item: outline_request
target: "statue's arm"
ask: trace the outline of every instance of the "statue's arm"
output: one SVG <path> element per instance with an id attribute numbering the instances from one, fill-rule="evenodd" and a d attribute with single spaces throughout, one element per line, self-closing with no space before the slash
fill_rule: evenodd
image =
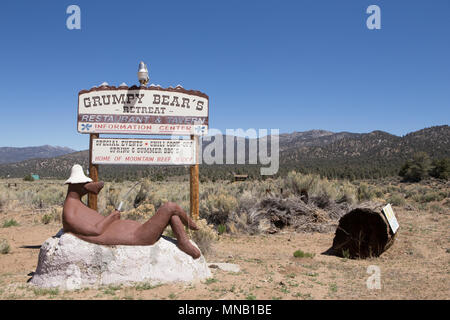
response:
<path id="1" fill-rule="evenodd" d="M 105 232 L 111 223 L 115 221 L 120 219 L 120 211 L 113 211 L 111 214 L 101 220 L 97 223 L 92 223 L 92 220 L 88 219 L 84 219 L 79 216 L 75 212 L 66 214 L 65 219 L 68 226 L 69 226 L 68 230 L 77 234 L 88 236 L 98 236 Z"/>

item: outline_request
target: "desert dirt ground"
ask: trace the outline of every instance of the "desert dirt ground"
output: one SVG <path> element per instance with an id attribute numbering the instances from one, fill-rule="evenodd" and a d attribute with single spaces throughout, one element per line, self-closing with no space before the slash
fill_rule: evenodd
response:
<path id="1" fill-rule="evenodd" d="M 42 224 L 34 211 L 7 212 L 1 215 L 0 222 L 14 218 L 20 225 L 0 229 L 0 238 L 7 239 L 11 248 L 9 253 L 0 255 L 0 299 L 185 299 L 189 300 L 214 299 L 290 299 L 450 299 L 450 240 L 449 236 L 450 216 L 446 213 L 424 212 L 394 207 L 400 226 L 395 243 L 390 249 L 379 257 L 365 260 L 352 260 L 323 254 L 332 244 L 334 233 L 319 234 L 296 233 L 286 230 L 270 235 L 222 235 L 214 245 L 213 252 L 205 256 L 208 262 L 226 262 L 238 264 L 242 270 L 236 274 L 212 268 L 213 277 L 196 283 L 186 284 L 178 283 L 155 286 L 140 284 L 130 287 L 116 286 L 70 291 L 37 288 L 27 283 L 37 264 L 40 245 L 62 227 L 58 222 Z M 380 267 L 381 289 L 368 289 L 366 281 L 371 275 L 366 271 L 371 264 Z M 311 258 L 297 258 L 292 254 L 298 249 L 315 255 Z"/>

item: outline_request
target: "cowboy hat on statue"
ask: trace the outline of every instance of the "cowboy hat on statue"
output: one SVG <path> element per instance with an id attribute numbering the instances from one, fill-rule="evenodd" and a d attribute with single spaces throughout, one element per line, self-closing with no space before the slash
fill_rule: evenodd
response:
<path id="1" fill-rule="evenodd" d="M 85 175 L 83 171 L 82 166 L 78 164 L 76 164 L 72 167 L 70 177 L 65 182 L 65 184 L 72 184 L 83 183 L 92 182 L 93 180 Z"/>

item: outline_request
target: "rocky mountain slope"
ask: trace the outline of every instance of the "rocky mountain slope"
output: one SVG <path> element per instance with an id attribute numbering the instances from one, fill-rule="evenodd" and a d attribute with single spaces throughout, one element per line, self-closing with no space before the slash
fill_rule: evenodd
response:
<path id="1" fill-rule="evenodd" d="M 448 125 L 426 128 L 400 137 L 381 131 L 375 131 L 368 133 L 333 132 L 321 130 L 315 130 L 279 135 L 280 155 L 280 167 L 279 174 L 283 174 L 290 170 L 296 170 L 308 172 L 316 172 L 331 177 L 344 178 L 363 178 L 396 175 L 402 163 L 411 157 L 415 152 L 422 151 L 427 153 L 433 158 L 441 158 L 450 157 L 450 129 Z M 88 150 L 52 157 L 46 157 L 5 164 L 0 164 L 0 177 L 22 177 L 29 173 L 37 173 L 44 177 L 66 178 L 72 165 L 78 163 L 87 168 L 88 164 Z M 131 179 L 144 176 L 149 176 L 153 178 L 161 178 L 167 175 L 178 175 L 187 173 L 186 167 L 148 166 L 101 166 L 101 174 L 104 179 Z M 229 177 L 231 172 L 248 173 L 254 177 L 258 176 L 259 169 L 258 165 L 207 165 L 203 164 L 200 168 L 201 175 L 214 179 L 221 179 Z M 235 147 L 237 151 L 237 139 L 233 137 Z M 246 145 L 246 154 L 248 154 L 248 139 Z M 204 147 L 211 142 L 202 142 Z M 227 151 L 224 145 L 224 156 Z M 224 142 L 227 137 L 222 137 Z"/>
<path id="2" fill-rule="evenodd" d="M 12 163 L 26 160 L 36 158 L 50 158 L 60 156 L 66 154 L 75 152 L 75 150 L 65 147 L 53 146 L 47 145 L 43 145 L 45 146 L 27 147 L 18 148 L 14 147 L 0 147 L 0 164 L 7 163 Z"/>

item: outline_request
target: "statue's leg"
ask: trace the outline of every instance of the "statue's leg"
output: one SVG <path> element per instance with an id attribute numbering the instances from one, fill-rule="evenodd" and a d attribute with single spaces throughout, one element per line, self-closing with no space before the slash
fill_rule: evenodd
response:
<path id="1" fill-rule="evenodd" d="M 159 208 L 155 214 L 146 222 L 136 229 L 134 235 L 137 243 L 145 244 L 146 245 L 150 245 L 156 242 L 167 226 L 170 222 L 170 219 L 174 216 L 178 217 L 181 222 L 193 230 L 198 230 L 198 228 L 195 224 L 187 215 L 182 208 L 175 204 L 170 202 L 168 202 Z"/>
<path id="2" fill-rule="evenodd" d="M 185 231 L 182 223 L 179 217 L 175 215 L 171 217 L 170 222 L 171 227 L 177 239 L 177 245 L 179 249 L 186 253 L 190 255 L 195 259 L 199 258 L 201 256 L 201 252 L 194 246 L 192 244 L 189 240 L 188 236 Z"/>
<path id="3" fill-rule="evenodd" d="M 166 209 L 173 213 L 173 215 L 175 215 L 179 217 L 182 223 L 190 229 L 193 230 L 198 230 L 197 226 L 194 222 L 188 215 L 180 206 L 175 203 L 171 202 L 168 202 L 163 205 L 160 209 Z"/>
<path id="4" fill-rule="evenodd" d="M 173 214 L 167 207 L 161 206 L 157 211 L 150 219 L 135 230 L 134 235 L 136 240 L 136 244 L 141 245 L 151 245 L 155 243 L 168 225 Z"/>
<path id="5" fill-rule="evenodd" d="M 85 186 L 83 186 L 89 193 L 98 194 L 103 187 L 104 186 L 104 182 L 102 181 L 98 182 L 90 182 L 83 185 Z"/>
<path id="6" fill-rule="evenodd" d="M 159 208 L 153 217 L 136 229 L 134 234 L 137 245 L 151 245 L 155 243 L 163 232 L 166 227 L 170 223 L 173 231 L 178 240 L 177 245 L 180 249 L 190 255 L 194 258 L 198 258 L 200 256 L 200 252 L 191 244 L 185 231 L 182 223 L 183 219 L 175 211 L 176 207 L 169 203 L 168 205 L 164 205 Z M 186 221 L 190 224 L 190 219 Z"/>

